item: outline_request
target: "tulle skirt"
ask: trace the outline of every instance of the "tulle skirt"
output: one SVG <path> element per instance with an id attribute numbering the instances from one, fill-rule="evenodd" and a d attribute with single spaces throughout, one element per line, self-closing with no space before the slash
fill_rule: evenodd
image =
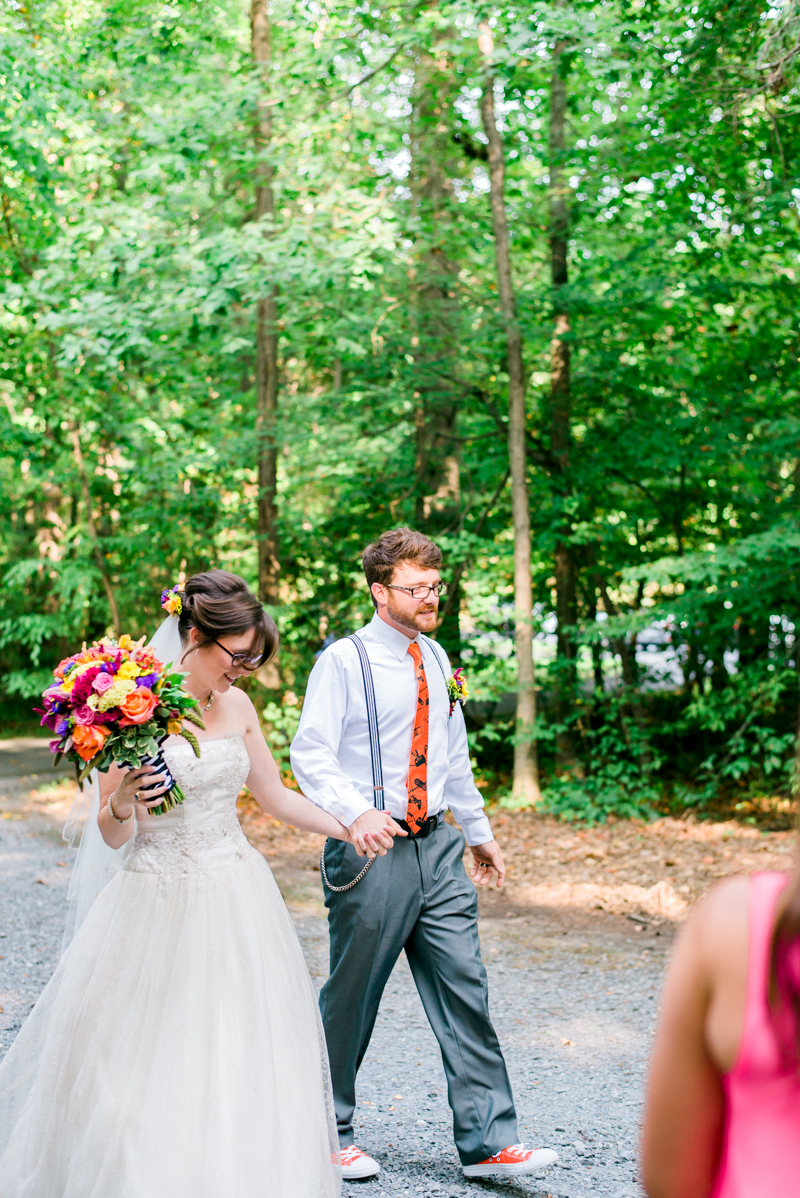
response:
<path id="1" fill-rule="evenodd" d="M 336 1198 L 341 1185 L 334 1158 L 337 1146 L 324 1042 L 315 997 L 292 923 L 266 861 L 252 850 L 234 865 L 179 877 L 122 869 L 102 891 L 0 1068 L 0 1198 Z"/>

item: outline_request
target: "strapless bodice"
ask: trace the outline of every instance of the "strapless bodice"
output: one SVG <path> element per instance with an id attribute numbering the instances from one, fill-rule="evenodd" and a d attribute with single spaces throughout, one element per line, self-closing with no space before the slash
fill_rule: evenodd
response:
<path id="1" fill-rule="evenodd" d="M 143 818 L 137 821 L 134 846 L 123 868 L 137 872 L 154 872 L 180 878 L 192 874 L 235 864 L 253 853 L 240 827 L 236 809 L 237 797 L 250 771 L 250 762 L 243 739 L 236 735 L 201 742 L 201 756 L 197 758 L 188 742 L 179 737 L 170 738 L 164 749 L 164 757 L 184 795 L 184 802 L 163 815 Z"/>

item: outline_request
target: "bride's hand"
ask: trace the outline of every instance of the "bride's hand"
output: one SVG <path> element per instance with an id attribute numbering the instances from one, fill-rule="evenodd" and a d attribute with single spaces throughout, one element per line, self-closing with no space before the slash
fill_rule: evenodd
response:
<path id="1" fill-rule="evenodd" d="M 158 805 L 169 788 L 164 774 L 155 774 L 155 766 L 147 765 L 136 769 L 129 770 L 112 793 L 113 810 L 119 820 L 126 820 L 134 810 L 147 810 Z M 142 785 L 154 783 L 163 784 L 158 786 L 153 790 L 142 791 Z"/>

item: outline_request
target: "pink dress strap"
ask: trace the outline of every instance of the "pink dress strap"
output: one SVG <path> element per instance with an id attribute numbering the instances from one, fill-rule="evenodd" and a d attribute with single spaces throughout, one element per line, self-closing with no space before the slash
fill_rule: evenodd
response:
<path id="1" fill-rule="evenodd" d="M 723 1150 L 713 1198 L 798 1198 L 800 1171 L 800 1074 L 797 1066 L 784 1060 L 769 1004 L 769 968 L 776 904 L 788 880 L 784 873 L 761 873 L 751 876 L 748 897 L 749 934 L 748 941 L 748 971 L 745 1012 L 741 1041 L 735 1065 L 723 1079 L 726 1102 L 726 1124 Z"/>

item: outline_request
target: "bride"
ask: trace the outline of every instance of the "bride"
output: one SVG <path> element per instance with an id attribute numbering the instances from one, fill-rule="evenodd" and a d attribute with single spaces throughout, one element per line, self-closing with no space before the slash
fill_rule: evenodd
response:
<path id="1" fill-rule="evenodd" d="M 301 828 L 347 841 L 349 834 L 335 819 L 283 785 L 248 696 L 233 684 L 273 656 L 278 636 L 274 624 L 239 577 L 217 570 L 191 577 L 180 597 L 182 611 L 167 618 L 152 645 L 164 660 L 182 661 L 187 689 L 199 700 L 206 726 L 199 760 L 180 736 L 165 741 L 164 761 L 186 796 L 183 804 L 160 816 L 149 815 L 169 781 L 151 767 L 127 771 L 114 767 L 99 779 L 91 821 L 84 833 L 79 885 L 103 878 L 102 853 L 112 858 L 112 877 L 90 905 L 59 965 L 0 1068 L 0 1198 L 325 1198 L 339 1194 L 338 1147 L 325 1052 L 315 996 L 291 921 L 265 859 L 245 840 L 236 815 L 236 798 L 244 783 L 267 813 Z M 355 846 L 362 853 L 385 853 L 389 837 Z"/>

